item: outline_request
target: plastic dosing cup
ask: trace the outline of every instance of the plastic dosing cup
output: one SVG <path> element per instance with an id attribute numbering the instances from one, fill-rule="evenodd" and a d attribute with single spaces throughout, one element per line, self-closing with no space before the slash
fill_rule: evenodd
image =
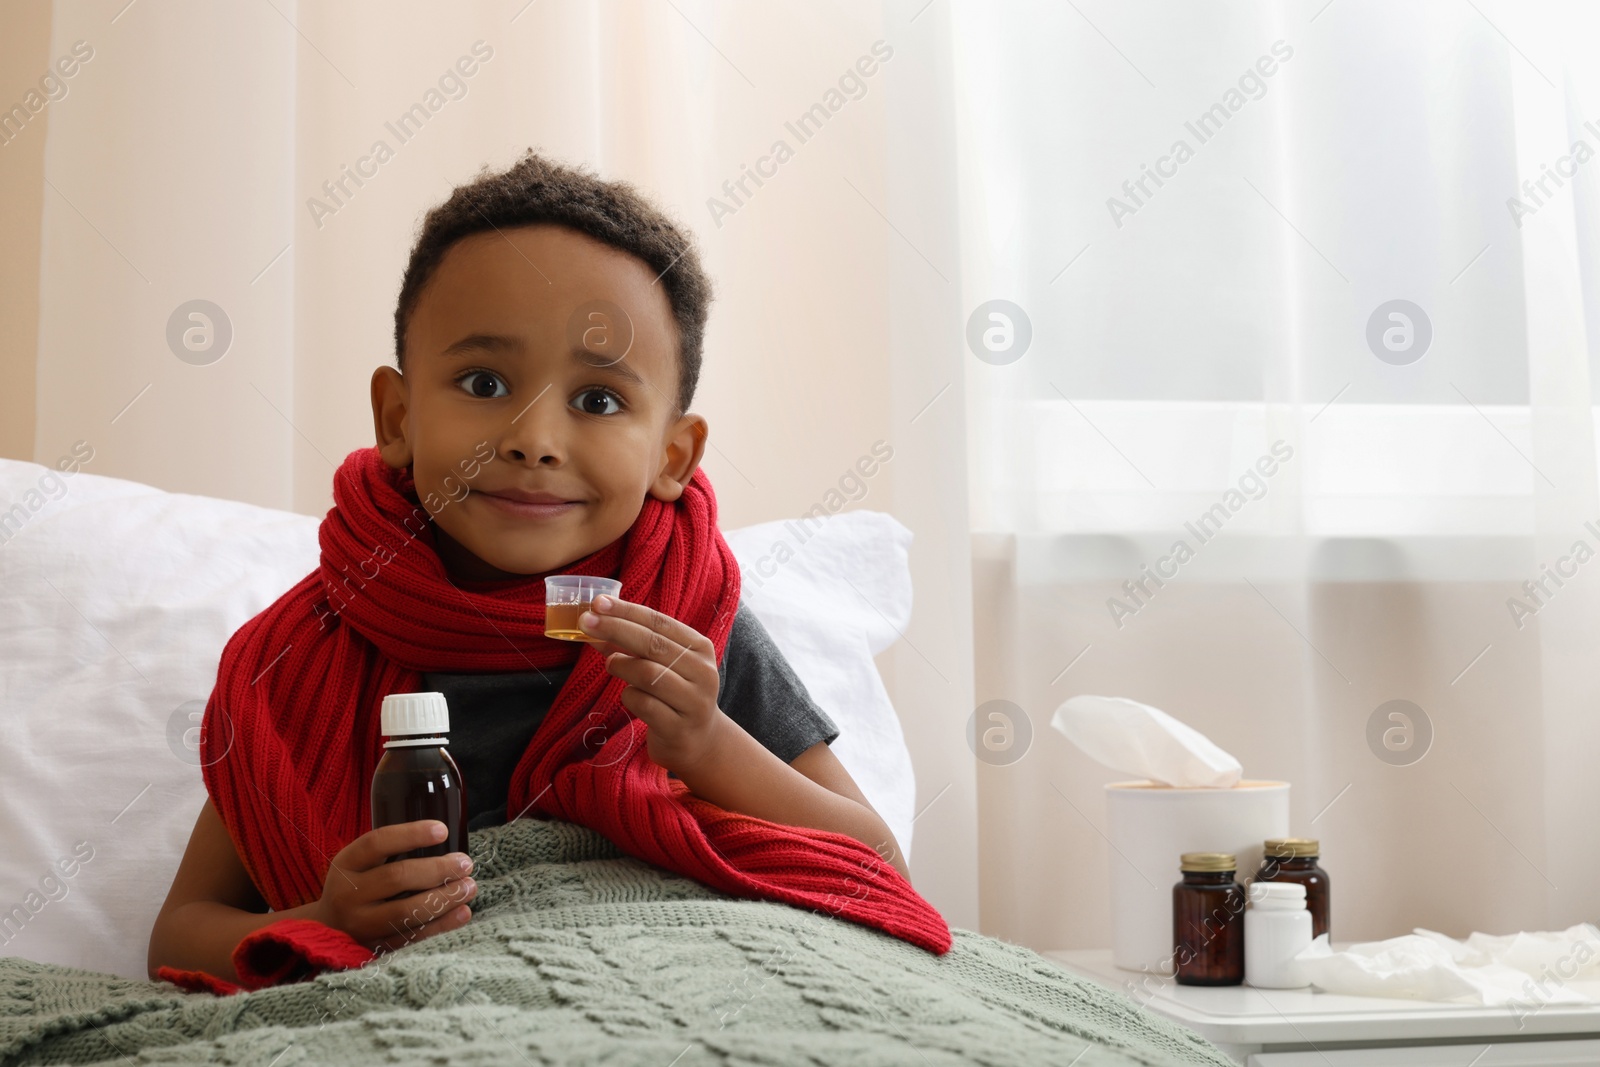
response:
<path id="1" fill-rule="evenodd" d="M 603 595 L 620 596 L 621 582 L 615 579 L 583 575 L 556 575 L 545 578 L 546 600 L 545 636 L 557 639 L 593 643 L 604 643 L 581 630 L 578 619 L 590 607 L 594 596 Z"/>

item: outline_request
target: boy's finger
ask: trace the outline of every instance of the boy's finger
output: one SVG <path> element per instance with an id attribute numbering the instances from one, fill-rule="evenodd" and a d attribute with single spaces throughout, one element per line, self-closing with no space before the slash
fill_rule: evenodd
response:
<path id="1" fill-rule="evenodd" d="M 696 707 L 701 698 L 698 689 L 690 679 L 652 660 L 641 659 L 623 653 L 607 657 L 606 666 L 609 673 L 625 682 L 631 687 L 650 694 L 674 710 Z"/>
<path id="2" fill-rule="evenodd" d="M 426 890 L 384 905 L 375 913 L 380 923 L 402 940 L 419 931 L 435 920 L 466 904 L 475 897 L 477 887 L 469 878 L 441 887 Z"/>
<path id="3" fill-rule="evenodd" d="M 371 830 L 346 846 L 335 858 L 336 864 L 348 871 L 366 871 L 383 864 L 393 855 L 414 849 L 438 844 L 448 836 L 448 829 L 439 820 L 418 820 L 413 822 L 393 824 Z"/>
<path id="4" fill-rule="evenodd" d="M 597 634 L 596 638 L 587 642 L 590 646 L 600 653 L 603 658 L 607 658 L 616 653 L 630 654 L 627 649 L 611 641 L 599 639 Z"/>
<path id="5" fill-rule="evenodd" d="M 623 690 L 619 698 L 624 707 L 652 729 L 661 730 L 670 730 L 678 725 L 683 718 L 677 711 L 660 699 L 632 685 Z"/>
<path id="6" fill-rule="evenodd" d="M 471 919 L 471 909 L 464 905 L 460 905 L 448 910 L 438 917 L 414 929 L 405 929 L 401 932 L 377 942 L 376 949 L 379 953 L 394 951 L 407 945 L 464 926 Z"/>
<path id="7" fill-rule="evenodd" d="M 586 632 L 603 639 L 607 644 L 637 659 L 650 661 L 669 668 L 676 667 L 687 658 L 690 648 L 665 633 L 658 633 L 637 621 L 616 616 L 598 615 L 588 622 L 583 621 L 590 616 L 580 616 L 580 625 Z"/>
<path id="8" fill-rule="evenodd" d="M 628 620 L 649 634 L 658 634 L 669 642 L 682 647 L 693 647 L 697 642 L 705 640 L 700 633 L 686 624 L 654 608 L 607 595 L 594 597 L 589 610 L 599 618 L 615 618 Z"/>
<path id="9" fill-rule="evenodd" d="M 387 900 L 402 894 L 409 894 L 445 886 L 451 882 L 465 878 L 471 868 L 471 858 L 461 853 L 452 853 L 445 856 L 433 857 L 417 857 L 386 863 L 365 872 L 360 885 L 369 900 Z"/>

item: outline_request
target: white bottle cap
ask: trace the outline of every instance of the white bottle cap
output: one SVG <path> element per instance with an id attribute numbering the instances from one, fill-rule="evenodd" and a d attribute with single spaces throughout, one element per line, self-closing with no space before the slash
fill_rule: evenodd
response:
<path id="1" fill-rule="evenodd" d="M 1306 887 L 1299 883 L 1258 881 L 1250 883 L 1248 894 L 1250 903 L 1276 910 L 1294 910 L 1303 909 L 1306 905 Z"/>
<path id="2" fill-rule="evenodd" d="M 419 735 L 440 735 L 449 733 L 449 714 L 445 695 L 436 692 L 393 694 L 385 696 L 381 706 L 381 733 L 388 737 Z"/>

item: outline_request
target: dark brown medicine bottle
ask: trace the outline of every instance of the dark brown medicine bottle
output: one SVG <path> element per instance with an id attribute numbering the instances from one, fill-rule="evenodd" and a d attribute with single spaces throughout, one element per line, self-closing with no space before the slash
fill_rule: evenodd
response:
<path id="1" fill-rule="evenodd" d="M 390 861 L 467 851 L 467 797 L 459 769 L 447 750 L 449 725 L 447 701 L 442 693 L 410 693 L 385 696 L 381 711 L 381 732 L 386 738 L 385 751 L 373 774 L 371 789 L 371 828 L 432 818 L 444 823 L 450 832 L 442 842 L 391 856 Z"/>
<path id="2" fill-rule="evenodd" d="M 1213 986 L 1242 984 L 1244 976 L 1244 915 L 1247 899 L 1243 888 L 1235 882 L 1236 860 L 1233 854 L 1196 852 L 1181 855 L 1182 880 L 1173 887 L 1173 930 L 1175 977 L 1179 984 Z"/>
<path id="3" fill-rule="evenodd" d="M 1327 874 L 1318 864 L 1319 841 L 1315 839 L 1285 838 L 1265 840 L 1264 845 L 1264 858 L 1256 876 L 1256 881 L 1286 882 L 1302 884 L 1306 889 L 1306 906 L 1311 915 L 1313 939 L 1329 931 L 1329 882 Z"/>

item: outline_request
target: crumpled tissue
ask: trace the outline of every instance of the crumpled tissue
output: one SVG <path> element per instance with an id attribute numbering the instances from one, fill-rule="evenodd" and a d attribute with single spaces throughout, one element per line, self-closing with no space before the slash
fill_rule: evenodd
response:
<path id="1" fill-rule="evenodd" d="M 1314 987 L 1327 993 L 1441 1001 L 1510 1008 L 1527 1013 L 1552 1004 L 1590 1004 L 1600 1001 L 1600 928 L 1583 922 L 1564 931 L 1525 932 L 1508 935 L 1471 934 L 1465 942 L 1419 927 L 1412 934 L 1375 942 L 1356 943 L 1334 952 L 1325 933 L 1295 957 Z"/>
<path id="2" fill-rule="evenodd" d="M 1178 788 L 1231 788 L 1242 778 L 1242 764 L 1197 731 L 1159 709 L 1126 698 L 1084 695 L 1069 699 L 1057 709 L 1051 725 L 1096 761 L 1122 772 Z"/>

